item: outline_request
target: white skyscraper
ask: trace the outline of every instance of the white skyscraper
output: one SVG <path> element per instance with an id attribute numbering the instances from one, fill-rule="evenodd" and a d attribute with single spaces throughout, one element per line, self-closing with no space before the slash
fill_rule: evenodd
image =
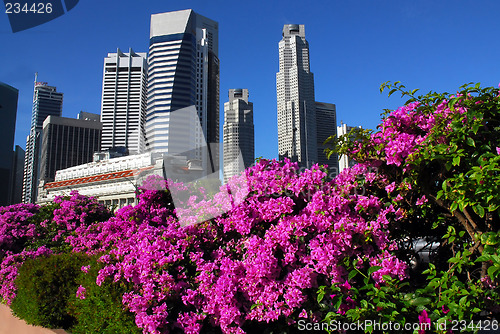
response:
<path id="1" fill-rule="evenodd" d="M 218 173 L 219 165 L 219 77 L 218 43 L 218 23 L 196 13 L 190 9 L 151 15 L 150 45 L 148 63 L 148 95 L 146 127 L 147 150 L 173 155 L 183 155 L 191 159 L 200 160 L 207 174 Z M 199 126 L 192 126 L 193 118 Z M 179 124 L 178 128 L 172 124 Z"/>
<path id="2" fill-rule="evenodd" d="M 282 39 L 279 43 L 279 71 L 276 76 L 277 88 L 278 132 L 278 151 L 280 158 L 287 157 L 305 167 L 309 167 L 318 160 L 316 129 L 316 118 L 313 73 L 310 72 L 309 47 L 305 37 L 304 25 L 288 24 L 283 26 Z"/>
<path id="3" fill-rule="evenodd" d="M 109 53 L 104 62 L 103 82 L 101 112 L 101 121 L 103 125 L 101 147 L 103 150 L 115 147 L 127 147 L 130 153 L 136 154 L 144 151 L 145 145 L 146 95 L 147 84 L 146 80 L 147 74 L 147 70 L 146 53 L 135 53 L 131 48 L 128 53 L 124 53 L 118 48 L 116 53 Z"/>
<path id="4" fill-rule="evenodd" d="M 223 146 L 223 159 L 224 183 L 231 177 L 240 173 L 254 162 L 254 135 L 253 112 L 253 103 L 248 100 L 249 94 L 247 89 L 229 89 L 229 101 L 224 104 Z"/>

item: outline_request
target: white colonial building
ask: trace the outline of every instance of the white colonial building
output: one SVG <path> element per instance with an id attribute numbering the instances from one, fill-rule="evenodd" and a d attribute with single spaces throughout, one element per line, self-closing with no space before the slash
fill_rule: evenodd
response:
<path id="1" fill-rule="evenodd" d="M 68 196 L 74 189 L 83 195 L 97 197 L 99 202 L 111 207 L 118 208 L 128 205 L 137 204 L 138 189 L 146 178 L 151 175 L 156 175 L 176 181 L 189 181 L 201 177 L 201 168 L 191 161 L 187 161 L 184 157 L 165 157 L 151 153 L 113 158 L 107 157 L 101 153 L 96 153 L 93 162 L 57 171 L 54 182 L 40 182 L 38 204 L 53 201 L 56 196 Z"/>

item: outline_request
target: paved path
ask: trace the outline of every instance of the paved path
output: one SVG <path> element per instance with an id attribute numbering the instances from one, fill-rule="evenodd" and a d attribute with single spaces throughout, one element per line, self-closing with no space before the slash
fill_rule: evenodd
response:
<path id="1" fill-rule="evenodd" d="M 0 334 L 55 334 L 64 334 L 68 333 L 61 329 L 52 330 L 39 327 L 32 326 L 27 324 L 23 321 L 13 316 L 9 307 L 3 304 L 0 304 Z"/>

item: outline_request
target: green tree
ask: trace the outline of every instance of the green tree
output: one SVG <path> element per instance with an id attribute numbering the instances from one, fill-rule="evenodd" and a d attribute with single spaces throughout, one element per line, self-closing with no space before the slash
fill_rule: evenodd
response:
<path id="1" fill-rule="evenodd" d="M 327 151 L 347 155 L 359 163 L 369 166 L 377 172 L 376 181 L 363 190 L 386 198 L 386 204 L 394 207 L 395 214 L 390 226 L 392 238 L 399 244 L 399 257 L 407 259 L 410 265 L 409 284 L 398 286 L 394 283 L 390 288 L 369 286 L 366 291 L 356 296 L 365 301 L 346 315 L 352 320 L 363 317 L 404 322 L 409 320 L 395 313 L 413 310 L 418 314 L 425 311 L 434 324 L 450 324 L 454 320 L 466 320 L 493 319 L 498 316 L 500 300 L 498 289 L 500 281 L 500 157 L 500 105 L 499 88 L 464 85 L 457 94 L 431 92 L 425 95 L 416 96 L 417 90 L 409 91 L 399 82 L 382 84 L 381 91 L 389 88 L 389 95 L 398 92 L 410 98 L 405 105 L 393 111 L 387 109 L 377 131 L 358 130 L 339 139 L 328 138 L 335 148 Z M 429 264 L 416 267 L 410 260 L 423 255 L 415 248 L 416 242 L 437 248 L 424 253 L 429 256 Z M 368 175 L 359 175 L 360 187 Z M 474 326 L 460 330 L 478 330 Z M 382 305 L 373 301 L 383 301 Z"/>

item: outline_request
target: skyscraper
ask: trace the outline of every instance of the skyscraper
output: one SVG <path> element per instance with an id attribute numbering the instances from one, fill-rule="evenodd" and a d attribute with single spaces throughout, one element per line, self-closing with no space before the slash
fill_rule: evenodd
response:
<path id="1" fill-rule="evenodd" d="M 127 147 L 131 153 L 140 153 L 144 151 L 145 145 L 145 124 L 146 112 L 147 68 L 146 53 L 135 53 L 131 48 L 128 53 L 124 53 L 118 48 L 116 53 L 109 53 L 104 62 L 101 114 L 101 120 L 103 124 L 101 149 L 108 149 L 114 147 Z"/>
<path id="2" fill-rule="evenodd" d="M 92 161 L 94 152 L 98 152 L 100 149 L 102 123 L 98 121 L 87 120 L 53 116 L 48 116 L 43 123 L 43 136 L 41 154 L 40 180 L 48 182 L 54 181 L 56 171 L 87 163 Z"/>
<path id="3" fill-rule="evenodd" d="M 0 113 L 2 122 L 0 126 L 0 184 L 2 185 L 0 188 L 0 206 L 10 205 L 12 199 L 11 195 L 13 184 L 13 150 L 17 111 L 18 97 L 18 90 L 15 88 L 0 82 Z"/>
<path id="4" fill-rule="evenodd" d="M 329 165 L 329 176 L 335 176 L 338 172 L 338 159 L 337 154 L 332 154 L 328 160 L 326 154 L 324 151 L 330 145 L 323 145 L 326 139 L 332 135 L 336 137 L 337 132 L 336 119 L 336 105 L 331 103 L 315 102 L 317 123 L 316 124 L 317 128 L 316 132 L 317 140 L 317 148 L 318 164 L 323 165 Z"/>
<path id="5" fill-rule="evenodd" d="M 47 116 L 52 115 L 57 116 L 61 116 L 62 111 L 63 93 L 57 92 L 56 87 L 50 86 L 44 82 L 37 82 L 35 76 L 35 82 L 31 123 L 30 132 L 27 138 L 25 158 L 23 184 L 22 202 L 27 203 L 35 203 L 37 196 L 37 191 L 39 175 L 39 160 L 41 141 L 41 135 L 43 123 Z"/>
<path id="6" fill-rule="evenodd" d="M 218 48 L 218 23 L 188 9 L 179 11 L 151 15 L 150 46 L 148 60 L 148 97 L 146 121 L 146 129 L 147 149 L 156 152 L 185 155 L 190 159 L 201 160 L 207 174 L 219 172 L 219 71 Z M 171 126 L 173 122 L 186 123 L 191 122 L 189 112 L 193 110 L 201 126 L 195 127 L 180 134 Z M 185 143 L 184 147 L 176 143 Z"/>
<path id="7" fill-rule="evenodd" d="M 248 100 L 249 94 L 248 89 L 229 89 L 229 101 L 224 104 L 223 146 L 223 161 L 224 183 L 231 177 L 238 174 L 253 163 L 254 159 L 254 135 L 253 112 L 253 103 Z"/>
<path id="8" fill-rule="evenodd" d="M 316 118 L 314 88 L 314 76 L 310 71 L 309 46 L 305 36 L 304 25 L 288 24 L 283 26 L 282 39 L 279 43 L 279 71 L 276 76 L 277 88 L 278 132 L 278 152 L 280 158 L 287 157 L 298 162 L 300 166 L 309 167 L 318 160 L 316 129 Z"/>

